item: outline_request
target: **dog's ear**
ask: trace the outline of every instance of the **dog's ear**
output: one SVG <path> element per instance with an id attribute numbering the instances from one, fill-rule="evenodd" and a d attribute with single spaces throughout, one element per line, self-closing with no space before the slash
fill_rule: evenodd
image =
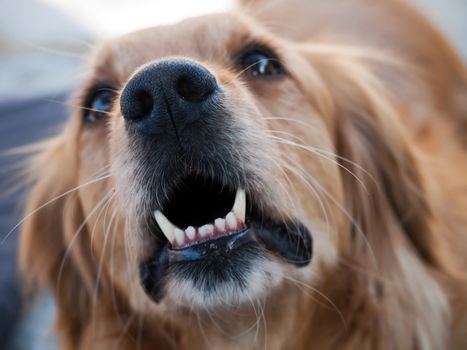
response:
<path id="1" fill-rule="evenodd" d="M 27 198 L 24 223 L 22 229 L 20 240 L 19 264 L 21 273 L 28 291 L 32 293 L 44 288 L 48 288 L 53 292 L 57 305 L 57 326 L 64 335 L 63 339 L 68 344 L 63 344 L 66 348 L 73 347 L 81 331 L 80 327 L 85 323 L 90 303 L 89 290 L 92 284 L 92 267 L 86 264 L 84 259 L 79 258 L 85 249 L 86 240 L 78 239 L 79 235 L 85 235 L 85 232 L 76 232 L 83 218 L 79 201 L 73 190 L 77 184 L 76 173 L 76 159 L 70 142 L 66 142 L 67 132 L 63 134 L 43 144 L 37 155 L 33 157 L 27 172 L 31 177 L 32 187 Z"/>
<path id="2" fill-rule="evenodd" d="M 346 207 L 353 220 L 351 230 L 353 235 L 364 234 L 372 244 L 391 237 L 380 237 L 395 231 L 402 232 L 414 249 L 427 264 L 439 265 L 440 261 L 437 252 L 436 239 L 431 229 L 432 212 L 426 194 L 423 174 L 418 161 L 403 129 L 393 111 L 382 101 L 374 100 L 375 90 L 366 92 L 368 96 L 354 96 L 351 108 L 339 107 L 336 129 L 336 148 L 342 168 L 342 176 L 346 198 Z M 369 102 L 361 105 L 357 101 Z M 351 237 L 357 241 L 359 237 Z"/>
<path id="3" fill-rule="evenodd" d="M 339 234 L 340 264 L 327 282 L 331 297 L 348 320 L 348 324 L 358 324 L 355 329 L 372 329 L 370 338 L 377 344 L 387 338 L 383 334 L 394 334 L 393 343 L 396 348 L 414 348 L 418 344 L 438 344 L 438 334 L 445 331 L 447 299 L 431 271 L 454 272 L 442 232 L 433 229 L 439 226 L 428 189 L 430 170 L 423 168 L 423 160 L 417 152 L 415 141 L 408 138 L 409 133 L 402 123 L 405 116 L 400 115 L 394 97 L 390 95 L 380 79 L 371 72 L 373 62 L 346 55 L 342 52 L 321 52 L 314 58 L 315 80 L 320 78 L 321 84 L 314 84 L 314 90 L 321 89 L 321 98 L 314 92 L 313 103 L 326 118 L 334 137 L 336 159 L 340 164 L 341 183 L 343 187 L 344 205 L 339 209 L 348 224 Z M 426 327 L 422 333 L 413 325 L 419 321 Z M 388 317 L 374 316 L 388 313 Z"/>
<path id="4" fill-rule="evenodd" d="M 426 177 L 428 173 L 423 169 L 413 142 L 408 139 L 408 133 L 402 124 L 403 116 L 399 115 L 393 103 L 394 97 L 389 94 L 379 79 L 370 70 L 371 65 L 360 58 L 331 55 L 336 59 L 329 58 L 323 68 L 326 83 L 333 101 L 331 109 L 328 104 L 325 109 L 333 111 L 333 126 L 337 158 L 340 163 L 348 218 L 351 223 L 351 242 L 359 241 L 359 234 L 366 242 L 362 243 L 377 246 L 387 244 L 380 249 L 388 249 L 391 240 L 400 241 L 396 244 L 407 244 L 426 264 L 439 267 L 444 264 L 442 246 L 431 227 L 435 219 L 426 190 Z M 404 237 L 397 237 L 394 232 L 398 232 Z"/>

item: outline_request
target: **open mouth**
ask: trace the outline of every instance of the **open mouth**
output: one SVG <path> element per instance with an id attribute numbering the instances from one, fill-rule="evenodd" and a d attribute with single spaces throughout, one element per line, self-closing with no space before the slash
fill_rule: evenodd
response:
<path id="1" fill-rule="evenodd" d="M 167 247 L 171 263 L 199 260 L 227 254 L 245 244 L 252 243 L 259 245 L 269 251 L 281 256 L 290 262 L 299 266 L 306 265 L 311 257 L 311 241 L 309 233 L 306 227 L 298 221 L 276 221 L 266 218 L 271 215 L 265 215 L 255 203 L 254 198 L 247 198 L 247 192 L 242 188 L 233 189 L 217 180 L 196 176 L 187 176 L 179 182 L 177 187 L 170 192 L 170 200 L 163 207 L 154 212 L 154 218 L 168 242 Z"/>
<path id="2" fill-rule="evenodd" d="M 308 230 L 301 222 L 292 219 L 284 221 L 267 219 L 271 216 L 264 212 L 264 206 L 255 202 L 255 196 L 248 197 L 248 192 L 242 188 L 233 189 L 219 181 L 195 176 L 183 178 L 170 193 L 169 201 L 159 209 L 155 210 L 153 217 L 159 227 L 156 233 L 160 238 L 162 233 L 165 238 L 155 249 L 154 254 L 146 261 L 142 262 L 140 269 L 142 284 L 147 293 L 157 302 L 163 297 L 165 279 L 169 276 L 190 280 L 197 276 L 195 280 L 200 290 L 211 290 L 218 283 L 229 281 L 237 285 L 241 289 L 245 284 L 244 278 L 253 267 L 254 262 L 275 256 L 286 262 L 300 267 L 309 264 L 312 254 L 312 239 Z"/>
<path id="3" fill-rule="evenodd" d="M 173 199 L 163 212 L 159 209 L 154 212 L 155 219 L 164 235 L 169 241 L 171 249 L 178 250 L 194 246 L 223 237 L 233 235 L 243 231 L 247 228 L 246 221 L 246 195 L 244 189 L 238 189 L 234 192 L 215 182 L 195 178 L 181 185 L 174 194 Z"/>

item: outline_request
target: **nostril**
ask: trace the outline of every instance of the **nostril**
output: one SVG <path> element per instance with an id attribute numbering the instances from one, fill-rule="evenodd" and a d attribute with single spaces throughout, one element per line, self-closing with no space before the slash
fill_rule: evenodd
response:
<path id="1" fill-rule="evenodd" d="M 139 110 L 141 117 L 142 118 L 147 117 L 152 111 L 154 104 L 153 97 L 147 92 L 143 90 L 137 92 L 136 97 L 137 104 L 139 105 Z"/>
<path id="2" fill-rule="evenodd" d="M 124 115 L 126 119 L 136 120 L 143 119 L 149 117 L 153 109 L 154 105 L 154 101 L 152 95 L 148 92 L 144 90 L 136 90 L 132 98 L 131 109 L 127 111 Z"/>
<path id="3" fill-rule="evenodd" d="M 222 91 L 219 86 L 217 78 L 204 66 L 187 60 L 176 60 L 170 59 L 149 64 L 138 71 L 129 79 L 122 91 L 120 98 L 120 108 L 123 118 L 128 122 L 128 126 L 145 134 L 155 134 L 159 132 L 173 133 L 175 127 L 181 128 L 196 120 L 206 116 L 213 108 L 217 107 Z"/>
<path id="4" fill-rule="evenodd" d="M 182 77 L 177 80 L 176 85 L 176 90 L 179 96 L 188 101 L 193 102 L 200 102 L 208 98 L 213 92 L 215 88 L 215 82 L 211 81 L 212 79 L 203 78 L 195 77 L 197 78 L 189 77 Z"/>

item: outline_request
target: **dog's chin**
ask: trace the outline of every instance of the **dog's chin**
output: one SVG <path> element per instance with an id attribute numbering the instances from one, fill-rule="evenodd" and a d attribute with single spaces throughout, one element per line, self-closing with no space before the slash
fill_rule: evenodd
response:
<path id="1" fill-rule="evenodd" d="M 156 302 L 165 302 L 182 307 L 207 309 L 220 306 L 237 306 L 266 296 L 279 285 L 290 268 L 298 268 L 308 265 L 312 256 L 312 237 L 307 228 L 297 220 L 292 219 L 282 220 L 272 218 L 280 215 L 272 215 L 264 210 L 268 206 L 258 206 L 258 197 L 242 189 L 230 190 L 226 184 L 219 184 L 212 180 L 190 178 L 188 187 L 182 185 L 183 191 L 176 190 L 172 193 L 170 202 L 154 212 L 154 219 L 149 219 L 145 225 L 157 242 L 151 253 L 140 265 L 141 281 L 147 295 Z"/>
<path id="2" fill-rule="evenodd" d="M 172 271 L 166 287 L 168 302 L 181 307 L 187 307 L 191 309 L 208 309 L 221 307 L 225 308 L 245 304 L 250 305 L 253 300 L 266 297 L 268 293 L 280 284 L 284 275 L 284 266 L 279 262 L 265 257 L 260 254 L 260 248 L 253 244 L 247 244 L 242 248 L 223 256 L 213 256 L 208 258 L 187 263 L 177 263 L 172 266 Z"/>

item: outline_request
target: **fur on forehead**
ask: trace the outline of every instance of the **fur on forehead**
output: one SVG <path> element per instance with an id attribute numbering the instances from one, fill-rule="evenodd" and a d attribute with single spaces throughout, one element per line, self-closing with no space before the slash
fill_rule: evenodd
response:
<path id="1" fill-rule="evenodd" d="M 277 38 L 273 38 L 266 30 L 246 15 L 233 12 L 202 16 L 185 20 L 177 24 L 153 27 L 137 31 L 103 43 L 97 49 L 91 60 L 96 77 L 102 79 L 109 79 L 116 83 L 124 83 L 137 68 L 163 57 L 187 57 L 212 65 L 220 65 L 227 67 L 232 64 L 232 58 L 244 47 L 251 43 L 264 45 L 273 49 L 276 47 Z"/>

